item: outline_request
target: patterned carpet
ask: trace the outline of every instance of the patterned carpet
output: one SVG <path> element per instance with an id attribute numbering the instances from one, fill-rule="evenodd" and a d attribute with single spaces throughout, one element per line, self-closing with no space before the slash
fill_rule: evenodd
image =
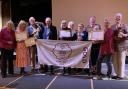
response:
<path id="1" fill-rule="evenodd" d="M 60 74 L 58 75 L 42 74 L 37 71 L 37 73 L 28 75 L 22 76 L 17 73 L 19 73 L 19 69 L 15 69 L 15 76 L 9 76 L 6 78 L 1 78 L 1 75 L 0 78 L 0 89 L 128 89 L 128 80 L 112 80 L 104 78 L 104 80 L 99 80 L 95 79 L 96 77 L 97 76 L 92 76 L 95 78 L 93 79 L 92 79 L 85 74 L 75 75 L 65 75 L 65 76 Z M 102 72 L 105 73 L 106 73 L 106 64 L 101 65 L 103 66 Z M 126 66 L 126 74 L 128 74 L 128 63 Z M 30 69 L 30 67 L 25 71 L 30 72 L 31 67 Z"/>

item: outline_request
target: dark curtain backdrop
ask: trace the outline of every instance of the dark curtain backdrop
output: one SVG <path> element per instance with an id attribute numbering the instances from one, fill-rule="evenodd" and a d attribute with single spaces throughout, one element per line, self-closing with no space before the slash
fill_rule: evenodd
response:
<path id="1" fill-rule="evenodd" d="M 51 4 L 51 0 L 11 0 L 11 17 L 13 21 L 17 24 L 21 19 L 26 21 L 28 22 L 29 17 L 33 16 L 34 17 L 35 17 L 37 21 L 39 21 L 43 22 L 46 17 L 52 17 L 52 13 L 51 6 L 52 6 Z"/>

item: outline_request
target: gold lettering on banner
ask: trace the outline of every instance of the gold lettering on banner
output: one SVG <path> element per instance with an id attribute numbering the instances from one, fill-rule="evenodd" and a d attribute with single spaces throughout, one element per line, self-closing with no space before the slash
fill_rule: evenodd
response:
<path id="1" fill-rule="evenodd" d="M 85 63 L 86 63 L 87 59 L 86 61 L 88 50 L 87 46 L 86 48 L 85 46 L 83 49 L 83 57 L 82 62 Z"/>

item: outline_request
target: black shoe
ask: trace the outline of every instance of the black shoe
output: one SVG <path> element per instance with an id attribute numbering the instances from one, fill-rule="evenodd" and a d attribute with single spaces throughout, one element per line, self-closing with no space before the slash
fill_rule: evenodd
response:
<path id="1" fill-rule="evenodd" d="M 8 76 L 4 74 L 3 76 L 2 74 L 2 78 L 6 78 Z"/>
<path id="2" fill-rule="evenodd" d="M 125 78 L 122 77 L 118 77 L 117 79 L 121 80 Z"/>
<path id="3" fill-rule="evenodd" d="M 14 73 L 7 73 L 10 75 L 14 75 Z"/>
<path id="4" fill-rule="evenodd" d="M 117 76 L 112 76 L 112 79 L 117 79 L 119 77 Z"/>
<path id="5" fill-rule="evenodd" d="M 105 75 L 109 78 L 112 78 L 111 74 L 109 74 Z"/>
<path id="6" fill-rule="evenodd" d="M 31 72 L 34 73 L 35 73 L 36 70 L 35 69 L 31 69 Z"/>
<path id="7" fill-rule="evenodd" d="M 117 76 L 112 76 L 112 79 L 124 79 L 124 78 Z"/>

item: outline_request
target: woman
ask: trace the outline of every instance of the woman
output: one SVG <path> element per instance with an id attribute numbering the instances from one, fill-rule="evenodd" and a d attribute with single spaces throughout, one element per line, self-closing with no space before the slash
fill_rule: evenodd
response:
<path id="1" fill-rule="evenodd" d="M 88 39 L 88 32 L 84 30 L 84 26 L 81 22 L 79 25 L 78 23 L 78 28 L 76 32 L 75 32 L 73 36 L 73 40 L 82 41 L 87 41 Z"/>
<path id="2" fill-rule="evenodd" d="M 20 68 L 20 74 L 25 74 L 26 73 L 24 68 L 28 66 L 30 63 L 30 59 L 29 50 L 25 45 L 25 41 L 27 38 L 27 33 L 26 29 L 27 25 L 25 21 L 21 20 L 18 25 L 16 32 L 17 43 L 16 52 L 16 66 Z M 18 34 L 24 34 L 24 37 L 22 38 L 18 38 L 18 36 L 17 38 Z"/>
<path id="3" fill-rule="evenodd" d="M 87 41 L 88 39 L 88 32 L 84 30 L 84 24 L 80 23 L 78 25 L 78 29 L 76 31 L 73 36 L 73 40 L 80 41 Z M 76 72 L 78 73 L 82 71 L 82 69 L 80 68 L 78 68 L 74 70 L 78 71 Z"/>
<path id="4" fill-rule="evenodd" d="M 1 74 L 4 79 L 7 75 L 7 70 L 8 68 L 8 73 L 12 75 L 14 74 L 14 71 L 13 60 L 14 59 L 13 56 L 14 58 L 13 54 L 16 44 L 15 38 L 14 25 L 12 21 L 8 21 L 6 24 L 6 26 L 1 30 L 0 35 L 0 41 L 1 55 Z"/>
<path id="5" fill-rule="evenodd" d="M 62 20 L 61 22 L 59 34 L 59 40 L 71 41 L 72 39 L 72 33 L 71 29 L 67 27 L 68 25 L 67 26 L 67 21 L 66 20 Z M 66 74 L 66 69 L 69 71 L 67 71 L 69 75 L 71 72 L 71 67 L 66 67 L 68 68 L 64 67 L 63 72 L 63 74 Z"/>
<path id="6" fill-rule="evenodd" d="M 113 31 L 110 27 L 110 23 L 108 19 L 105 19 L 104 22 L 105 31 L 104 36 L 104 41 L 101 43 L 99 57 L 97 63 L 97 70 L 98 78 L 102 79 L 101 78 L 101 73 L 102 75 L 101 70 L 101 64 L 104 59 L 106 59 L 107 69 L 108 67 L 107 75 L 110 79 L 112 71 L 112 66 L 111 62 L 112 54 L 114 53 L 113 38 L 114 38 L 113 35 Z"/>

